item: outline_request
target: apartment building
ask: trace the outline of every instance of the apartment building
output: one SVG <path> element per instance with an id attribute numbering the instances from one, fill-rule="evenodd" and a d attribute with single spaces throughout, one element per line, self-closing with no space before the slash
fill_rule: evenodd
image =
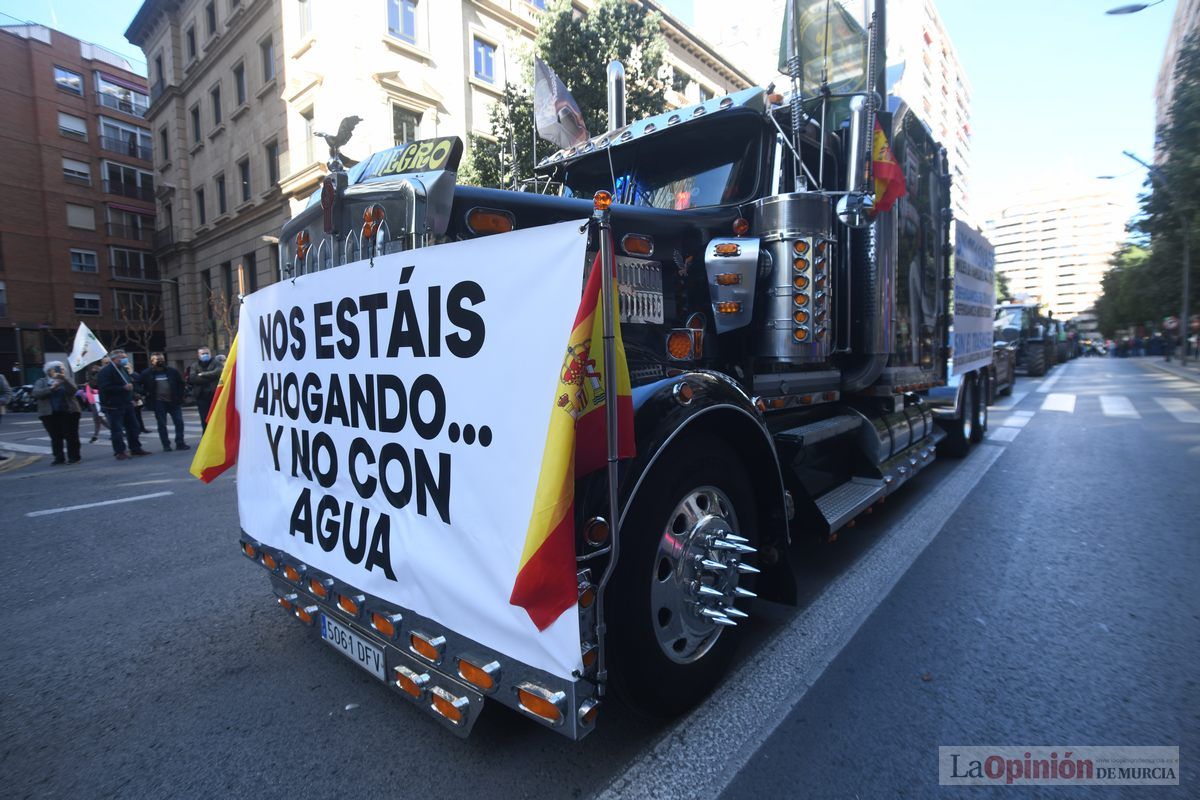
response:
<path id="1" fill-rule="evenodd" d="M 933 0 L 892 0 L 888 3 L 887 34 L 889 93 L 904 100 L 929 125 L 935 138 L 946 147 L 953 179 L 952 204 L 957 217 L 976 225 L 971 194 L 971 169 L 970 84 Z M 742 0 L 737 14 L 731 14 L 726 0 L 694 0 L 695 30 L 761 86 L 773 82 L 786 87 L 787 78 L 778 71 L 778 52 L 786 0 Z M 842 6 L 862 23 L 863 3 L 843 1 Z"/>
<path id="2" fill-rule="evenodd" d="M 150 69 L 151 97 L 148 120 L 154 132 L 161 225 L 155 247 L 166 280 L 166 334 L 172 360 L 185 360 L 198 344 L 227 348 L 240 283 L 248 292 L 278 275 L 278 235 L 283 223 L 320 184 L 330 154 L 316 133 L 334 133 L 343 117 L 361 118 L 344 153 L 355 159 L 412 139 L 489 133 L 489 112 L 507 81 L 522 82 L 518 64 L 531 48 L 545 0 L 363 0 L 345 4 L 317 0 L 146 0 L 125 33 L 144 52 Z M 666 13 L 661 25 L 668 44 L 667 64 L 687 87 L 667 98 L 678 106 L 748 86 L 748 78 Z M 587 0 L 575 4 L 581 14 L 592 6 Z"/>
<path id="3" fill-rule="evenodd" d="M 1172 21 L 1167 43 L 1155 88 L 1155 105 L 1156 129 L 1163 127 L 1168 121 L 1176 84 L 1175 70 L 1181 49 L 1188 37 L 1200 30 L 1200 0 L 1178 0 Z M 1155 161 L 1162 157 L 1161 148 L 1155 147 Z"/>
<path id="4" fill-rule="evenodd" d="M 1113 256 L 1125 238 L 1125 224 L 1134 210 L 1129 198 L 1106 181 L 1081 182 L 1078 186 L 1039 188 L 1013 195 L 1021 198 L 1000 211 L 988 224 L 988 237 L 995 247 L 997 270 L 1007 276 L 1011 292 L 1019 298 L 1028 297 L 1044 304 L 1060 319 L 1080 321 L 1086 326 L 1095 319 L 1092 309 L 1101 291 L 1101 280 Z"/>
<path id="5" fill-rule="evenodd" d="M 0 214 L 0 368 L 11 383 L 20 384 L 40 377 L 46 357 L 70 351 L 79 322 L 85 322 L 108 347 L 122 344 L 134 351 L 136 363 L 144 365 L 146 350 L 162 346 L 159 272 L 151 250 L 155 191 L 150 131 L 145 122 L 148 100 L 146 81 L 122 56 L 43 26 L 29 24 L 0 27 L 0 151 L 5 153 L 6 167 L 0 171 L 0 190 L 5 198 Z"/>

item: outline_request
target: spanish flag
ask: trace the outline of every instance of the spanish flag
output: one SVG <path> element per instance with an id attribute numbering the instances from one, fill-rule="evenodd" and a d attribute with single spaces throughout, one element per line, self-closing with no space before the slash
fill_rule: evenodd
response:
<path id="1" fill-rule="evenodd" d="M 236 360 L 238 349 L 237 336 L 235 335 L 228 358 L 223 368 L 210 408 L 204 433 L 196 449 L 189 473 L 208 484 L 236 463 L 239 449 L 240 419 L 236 404 Z"/>
<path id="2" fill-rule="evenodd" d="M 876 119 L 873 134 L 872 162 L 875 184 L 874 215 L 890 210 L 897 200 L 907 194 L 903 170 L 896 160 L 883 130 Z"/>
<path id="3" fill-rule="evenodd" d="M 596 255 L 568 342 L 554 399 L 531 518 L 510 603 L 525 609 L 539 630 L 544 630 L 577 601 L 573 500 L 575 480 L 607 464 L 605 380 L 617 380 L 619 457 L 626 458 L 635 455 L 631 388 L 619 323 L 615 324 L 616 376 L 603 374 L 603 327 L 600 255 Z M 617 306 L 617 285 L 613 282 L 613 309 Z"/>

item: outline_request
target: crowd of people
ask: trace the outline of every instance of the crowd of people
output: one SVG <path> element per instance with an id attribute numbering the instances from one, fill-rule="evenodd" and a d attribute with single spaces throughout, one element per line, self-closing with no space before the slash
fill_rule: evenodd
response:
<path id="1" fill-rule="evenodd" d="M 54 465 L 71 465 L 81 462 L 80 422 L 83 412 L 91 413 L 93 424 L 91 442 L 96 442 L 104 429 L 108 430 L 115 459 L 122 460 L 151 454 L 142 444 L 140 436 L 148 433 L 142 410 L 148 408 L 153 411 L 162 451 L 191 449 L 186 440 L 182 409 L 189 386 L 204 427 L 226 357 L 213 354 L 208 347 L 198 349 L 197 360 L 187 371 L 187 377 L 167 364 L 163 353 L 151 353 L 149 367 L 139 373 L 135 371 L 129 353 L 120 349 L 110 351 L 104 359 L 88 368 L 83 385 L 77 385 L 63 361 L 48 361 L 43 368 L 44 375 L 33 384 L 32 395 L 37 400 L 37 414 L 50 438 Z M 12 394 L 7 381 L 0 374 L 0 415 Z"/>

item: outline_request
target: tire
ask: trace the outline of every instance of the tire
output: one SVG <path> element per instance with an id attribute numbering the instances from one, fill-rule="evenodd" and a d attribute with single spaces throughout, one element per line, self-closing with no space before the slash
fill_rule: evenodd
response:
<path id="1" fill-rule="evenodd" d="M 951 457 L 960 458 L 965 457 L 974 438 L 974 421 L 976 413 L 975 409 L 977 393 L 975 379 L 968 377 L 963 381 L 957 419 L 951 420 L 946 424 L 947 436 L 938 447 Z"/>
<path id="2" fill-rule="evenodd" d="M 980 374 L 977 388 L 973 412 L 973 423 L 969 441 L 974 444 L 982 442 L 986 438 L 988 423 L 988 405 L 987 376 Z"/>
<path id="3" fill-rule="evenodd" d="M 753 589 L 754 574 L 735 567 L 741 559 L 754 560 L 752 553 L 706 547 L 706 536 L 724 537 L 723 529 L 743 538 L 743 548 L 756 548 L 759 540 L 753 490 L 735 452 L 721 440 L 709 435 L 680 440 L 663 454 L 638 492 L 622 526 L 620 558 L 606 594 L 610 677 L 613 689 L 631 708 L 654 717 L 672 717 L 684 712 L 702 700 L 727 672 L 743 628 L 735 624 L 746 616 L 752 596 L 732 598 L 735 587 L 747 592 Z M 697 581 L 726 594 L 721 602 L 736 603 L 726 626 L 700 616 L 695 590 L 687 588 Z M 729 565 L 725 570 L 704 569 L 695 564 L 697 556 Z M 711 608 L 717 605 L 711 598 L 701 597 Z"/>
<path id="4" fill-rule="evenodd" d="M 1035 346 L 1030 345 L 1027 360 L 1027 371 L 1030 377 L 1040 377 L 1046 375 L 1047 367 L 1046 351 L 1044 347 L 1039 344 Z"/>

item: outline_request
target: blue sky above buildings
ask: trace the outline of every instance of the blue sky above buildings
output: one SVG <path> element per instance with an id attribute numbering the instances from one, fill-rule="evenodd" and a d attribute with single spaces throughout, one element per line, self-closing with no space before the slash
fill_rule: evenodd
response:
<path id="1" fill-rule="evenodd" d="M 1116 175 L 1132 206 L 1144 176 L 1120 151 L 1127 148 L 1146 158 L 1152 155 L 1154 136 L 1154 88 L 1175 4 L 1170 0 L 1129 16 L 1107 16 L 1104 11 L 1126 0 L 1007 0 L 998 3 L 975 0 L 935 0 L 972 86 L 973 176 L 976 209 L 981 215 L 1031 184 L 1082 181 L 1101 174 Z M 145 70 L 143 55 L 124 39 L 123 32 L 141 4 L 139 0 L 0 0 L 0 21 L 31 20 L 117 51 Z M 691 18 L 691 0 L 661 0 L 668 11 L 687 23 Z"/>

